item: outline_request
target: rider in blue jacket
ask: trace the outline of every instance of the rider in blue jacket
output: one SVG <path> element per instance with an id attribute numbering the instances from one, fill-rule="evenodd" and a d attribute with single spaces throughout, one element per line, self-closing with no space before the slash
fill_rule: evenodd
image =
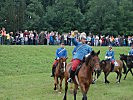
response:
<path id="1" fill-rule="evenodd" d="M 59 59 L 62 58 L 67 58 L 67 51 L 64 47 L 64 43 L 61 43 L 61 47 L 56 50 L 56 57 L 52 67 L 52 73 L 51 77 L 55 76 L 54 75 L 55 69 L 57 65 Z"/>
<path id="2" fill-rule="evenodd" d="M 112 46 L 109 46 L 109 49 L 106 53 L 105 58 L 106 60 L 110 60 L 111 62 L 111 71 L 115 70 L 114 69 L 114 64 L 115 60 L 114 56 L 115 54 L 113 50 L 112 51 Z"/>
<path id="3" fill-rule="evenodd" d="M 74 38 L 75 34 L 76 33 L 72 33 L 71 37 L 72 39 L 73 44 L 76 46 L 75 49 L 74 51 L 73 49 L 74 53 L 72 63 L 72 68 L 70 72 L 70 79 L 69 77 L 68 82 L 72 82 L 72 78 L 73 79 L 75 75 L 75 71 L 79 64 L 80 64 L 84 57 L 90 53 L 91 53 L 92 49 L 89 45 L 86 44 L 86 34 L 85 33 L 81 33 L 80 37 L 81 41 L 81 42 L 76 41 L 76 38 Z"/>

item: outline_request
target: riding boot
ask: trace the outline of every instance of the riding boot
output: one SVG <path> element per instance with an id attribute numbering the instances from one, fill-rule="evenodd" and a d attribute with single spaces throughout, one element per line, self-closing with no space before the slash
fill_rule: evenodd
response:
<path id="1" fill-rule="evenodd" d="M 71 70 L 70 72 L 70 76 L 68 80 L 67 81 L 67 82 L 72 83 L 72 81 L 75 75 L 75 71 Z"/>
<path id="2" fill-rule="evenodd" d="M 52 73 L 51 77 L 54 77 L 55 70 L 55 66 L 53 66 L 52 69 Z"/>
<path id="3" fill-rule="evenodd" d="M 111 63 L 111 72 L 114 72 L 114 65 L 115 64 Z"/>

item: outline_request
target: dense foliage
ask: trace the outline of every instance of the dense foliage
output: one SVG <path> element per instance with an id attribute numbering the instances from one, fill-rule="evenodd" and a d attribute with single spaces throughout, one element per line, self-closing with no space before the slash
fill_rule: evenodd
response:
<path id="1" fill-rule="evenodd" d="M 81 31 L 106 34 L 127 34 L 132 35 L 133 33 L 133 0 L 1 0 L 0 5 L 0 27 L 6 27 L 7 30 L 10 31 L 24 30 L 25 29 L 32 30 L 36 29 L 37 30 L 43 30 L 54 31 L 65 32 L 69 32 L 76 29 L 80 31 Z"/>

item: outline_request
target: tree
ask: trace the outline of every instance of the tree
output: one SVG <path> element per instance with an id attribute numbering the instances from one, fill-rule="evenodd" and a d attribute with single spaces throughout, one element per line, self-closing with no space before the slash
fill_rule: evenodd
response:
<path id="1" fill-rule="evenodd" d="M 23 26 L 25 29 L 32 29 L 30 30 L 34 29 L 38 30 L 39 28 L 39 26 L 40 20 L 44 13 L 43 6 L 44 5 L 40 4 L 42 3 L 37 0 L 30 0 L 29 6 L 28 4 L 25 12 L 25 22 Z"/>

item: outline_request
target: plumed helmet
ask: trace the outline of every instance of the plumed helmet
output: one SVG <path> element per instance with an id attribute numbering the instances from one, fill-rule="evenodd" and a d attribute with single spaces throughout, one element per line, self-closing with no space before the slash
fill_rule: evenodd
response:
<path id="1" fill-rule="evenodd" d="M 87 33 L 83 32 L 80 34 L 80 41 L 82 38 L 86 39 L 86 34 Z"/>
<path id="2" fill-rule="evenodd" d="M 112 48 L 112 45 L 109 45 L 109 48 Z"/>

